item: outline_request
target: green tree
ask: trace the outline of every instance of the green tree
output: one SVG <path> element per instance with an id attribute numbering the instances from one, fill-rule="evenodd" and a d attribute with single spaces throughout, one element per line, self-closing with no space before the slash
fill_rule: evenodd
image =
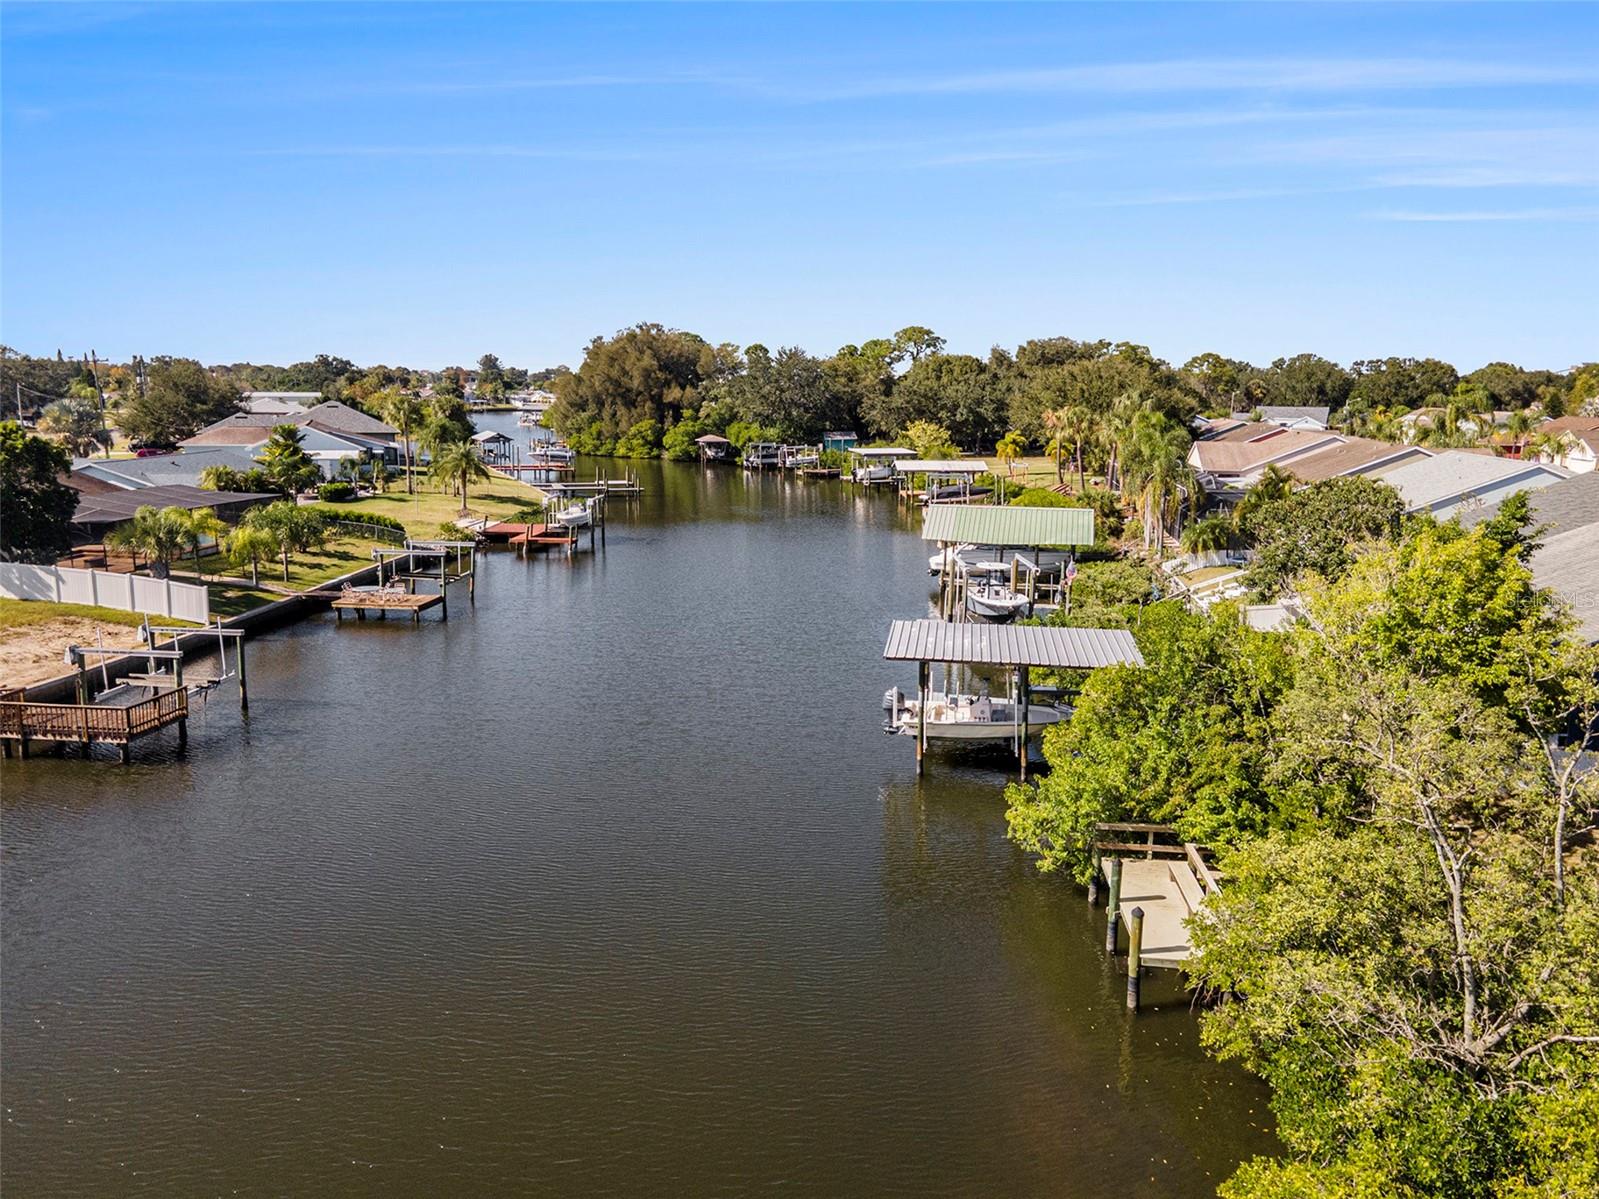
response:
<path id="1" fill-rule="evenodd" d="M 320 469 L 303 448 L 304 434 L 296 425 L 282 424 L 274 427 L 256 459 L 277 489 L 290 496 L 309 489 L 322 477 Z"/>
<path id="2" fill-rule="evenodd" d="M 202 428 L 237 412 L 243 394 L 231 380 L 208 371 L 194 360 L 165 358 L 154 360 L 149 370 L 149 384 L 142 394 L 136 392 L 124 399 L 117 412 L 117 424 L 132 441 L 149 445 L 174 445 Z"/>
<path id="3" fill-rule="evenodd" d="M 1197 496 L 1198 482 L 1186 459 L 1192 439 L 1184 429 L 1168 418 L 1152 411 L 1139 414 L 1131 427 L 1124 455 L 1127 481 L 1138 494 L 1138 504 L 1143 519 L 1145 548 L 1158 555 L 1163 551 L 1168 526 L 1179 525 L 1184 502 Z"/>
<path id="4" fill-rule="evenodd" d="M 1599 725 L 1598 655 L 1563 635 L 1565 616 L 1554 596 L 1537 590 L 1523 560 L 1533 540 L 1517 520 L 1494 530 L 1422 525 L 1401 544 L 1370 550 L 1337 582 L 1309 589 L 1311 620 L 1295 633 L 1295 684 L 1275 707 L 1280 750 L 1264 771 L 1285 807 L 1316 813 L 1309 828 L 1279 829 L 1225 857 L 1228 885 L 1194 928 L 1196 979 L 1232 1000 L 1205 1017 L 1205 1043 L 1267 1078 L 1289 1160 L 1251 1162 L 1225 1189 L 1238 1199 L 1301 1193 L 1484 1197 L 1587 1194 L 1599 1183 L 1599 966 L 1599 869 L 1585 842 L 1599 812 L 1599 787 L 1582 746 Z"/>
<path id="5" fill-rule="evenodd" d="M 1240 519 L 1240 530 L 1257 548 L 1245 580 L 1251 587 L 1268 598 L 1292 588 L 1297 578 L 1310 573 L 1336 580 L 1350 564 L 1360 543 L 1397 536 L 1405 510 L 1403 500 L 1392 487 L 1375 479 L 1353 476 L 1324 480 L 1250 508 Z"/>
<path id="6" fill-rule="evenodd" d="M 400 434 L 405 462 L 406 484 L 407 494 L 413 494 L 413 481 L 412 438 L 424 418 L 423 405 L 417 397 L 407 392 L 396 390 L 381 393 L 382 418 L 395 428 Z"/>
<path id="7" fill-rule="evenodd" d="M 288 583 L 292 553 L 306 552 L 324 545 L 328 536 L 325 518 L 314 509 L 300 505 L 291 500 L 282 500 L 263 506 L 250 509 L 240 521 L 240 529 L 264 530 L 275 542 L 281 561 L 284 581 Z"/>
<path id="8" fill-rule="evenodd" d="M 259 565 L 261 560 L 276 557 L 283 553 L 284 547 L 278 530 L 267 526 L 243 523 L 233 530 L 227 541 L 227 547 L 230 560 L 236 566 L 249 565 L 252 586 L 259 586 Z"/>
<path id="9" fill-rule="evenodd" d="M 996 443 L 995 456 L 1005 466 L 1007 476 L 1013 475 L 1015 462 L 1025 455 L 1027 442 L 1021 433 L 1013 430 L 1009 432 Z"/>
<path id="10" fill-rule="evenodd" d="M 484 466 L 473 444 L 464 440 L 446 443 L 431 455 L 430 474 L 443 485 L 447 485 L 452 492 L 458 491 L 461 499 L 460 514 L 463 518 L 468 515 L 468 489 L 472 481 L 490 478 L 490 471 Z"/>
<path id="11" fill-rule="evenodd" d="M 1134 632 L 1146 665 L 1097 669 L 1082 684 L 1071 721 L 1046 729 L 1043 750 L 1053 769 L 1038 783 L 1007 788 L 1009 834 L 1047 871 L 1062 869 L 1084 882 L 1091 875 L 1094 824 L 1104 821 L 1155 821 L 1175 823 L 1186 839 L 1218 845 L 1243 844 L 1285 818 L 1265 781 L 1276 750 L 1270 716 L 1293 677 L 1288 645 L 1279 635 L 1250 631 L 1229 607 L 1210 617 L 1189 613 L 1172 600 L 1144 607 Z M 1074 582 L 1072 624 L 1082 599 Z M 1141 585 L 1132 593 L 1148 595 Z"/>
<path id="12" fill-rule="evenodd" d="M 168 578 L 171 562 L 181 554 L 188 544 L 188 512 L 182 508 L 170 507 L 159 509 L 152 505 L 143 505 L 136 510 L 131 520 L 117 526 L 105 535 L 105 544 L 111 548 L 119 548 L 144 555 L 151 563 L 151 573 L 158 578 Z"/>
<path id="13" fill-rule="evenodd" d="M 916 451 L 919 458 L 927 459 L 953 458 L 956 453 L 950 431 L 941 425 L 931 421 L 914 421 L 903 429 L 904 440 Z"/>
<path id="14" fill-rule="evenodd" d="M 102 445 L 106 437 L 102 416 L 97 403 L 93 400 L 79 397 L 72 397 L 46 404 L 36 424 L 41 431 L 60 438 L 70 453 L 76 456 L 86 456 Z"/>
<path id="15" fill-rule="evenodd" d="M 187 509 L 166 509 L 173 514 L 172 519 L 179 531 L 183 544 L 192 552 L 197 581 L 204 582 L 204 574 L 201 568 L 201 549 L 209 540 L 221 546 L 221 541 L 228 531 L 228 527 L 211 508 Z"/>
<path id="16" fill-rule="evenodd" d="M 62 480 L 70 469 L 70 461 L 63 447 L 27 433 L 16 421 L 0 422 L 0 560 L 37 563 L 53 562 L 69 549 L 72 543 L 71 521 L 78 502 L 78 492 Z"/>

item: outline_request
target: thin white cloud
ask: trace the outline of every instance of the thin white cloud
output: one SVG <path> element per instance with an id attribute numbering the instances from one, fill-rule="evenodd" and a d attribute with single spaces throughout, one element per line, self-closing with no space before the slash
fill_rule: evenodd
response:
<path id="1" fill-rule="evenodd" d="M 1515 63 L 1421 58 L 1336 59 L 1280 58 L 1275 59 L 1187 59 L 882 78 L 819 88 L 808 95 L 819 100 L 899 96 L 993 93 L 1102 93 L 1107 94 L 1229 91 L 1326 92 L 1474 88 L 1599 82 L 1599 70 L 1590 64 Z"/>
<path id="2" fill-rule="evenodd" d="M 1511 210 L 1458 211 L 1454 212 L 1392 211 L 1368 214 L 1372 220 L 1399 222 L 1447 223 L 1493 222 L 1586 222 L 1599 220 L 1599 207 L 1571 207 L 1567 208 L 1534 208 Z"/>

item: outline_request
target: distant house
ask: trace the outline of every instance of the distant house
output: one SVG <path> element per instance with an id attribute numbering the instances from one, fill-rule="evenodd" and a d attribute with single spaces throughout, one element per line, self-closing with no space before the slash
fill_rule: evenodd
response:
<path id="1" fill-rule="evenodd" d="M 105 490 L 81 490 L 73 519 L 74 544 L 79 545 L 103 541 L 106 533 L 116 526 L 132 519 L 139 507 L 150 506 L 160 509 L 176 507 L 188 510 L 211 507 L 226 523 L 235 523 L 249 508 L 282 498 L 276 494 L 211 491 L 183 485 L 166 485 L 128 490 L 103 485 Z"/>
<path id="2" fill-rule="evenodd" d="M 1427 458 L 1405 464 L 1382 473 L 1381 479 L 1399 491 L 1410 513 L 1429 513 L 1441 519 L 1476 508 L 1497 504 L 1513 492 L 1539 490 L 1569 477 L 1568 473 L 1556 466 L 1446 449 Z"/>
<path id="3" fill-rule="evenodd" d="M 1337 477 L 1360 476 L 1379 476 L 1399 466 L 1432 456 L 1432 452 L 1415 445 L 1398 444 L 1351 436 L 1340 438 L 1341 443 L 1293 460 L 1284 468 L 1302 483 L 1307 484 Z"/>
<path id="4" fill-rule="evenodd" d="M 1341 444 L 1343 439 L 1332 433 L 1290 429 L 1258 422 L 1238 422 L 1197 440 L 1190 447 L 1188 462 L 1198 475 L 1207 493 L 1236 497 L 1253 485 L 1268 466 L 1277 465 L 1286 468 L 1293 462 L 1317 451 Z"/>
<path id="5" fill-rule="evenodd" d="M 1589 643 L 1599 642 L 1599 473 L 1589 471 L 1547 486 L 1529 496 L 1534 527 L 1542 527 L 1541 545 L 1531 560 L 1535 584 L 1555 590 L 1567 601 L 1579 623 L 1579 635 Z M 1462 523 L 1470 527 L 1497 514 L 1500 504 L 1493 504 L 1461 515 Z"/>
<path id="6" fill-rule="evenodd" d="M 242 407 L 245 412 L 263 415 L 293 415 L 324 402 L 320 392 L 289 392 L 251 391 L 244 393 Z"/>
<path id="7" fill-rule="evenodd" d="M 335 475 L 342 460 L 364 457 L 378 458 L 393 466 L 399 459 L 398 429 L 337 401 L 328 401 L 292 414 L 242 412 L 220 420 L 180 443 L 184 451 L 205 447 L 228 446 L 255 451 L 269 439 L 274 427 L 284 424 L 294 424 L 303 433 L 303 447 L 329 477 Z"/>
<path id="8" fill-rule="evenodd" d="M 117 489 L 135 490 L 149 487 L 175 485 L 198 486 L 201 473 L 209 466 L 224 466 L 243 472 L 259 466 L 251 450 L 234 446 L 203 446 L 178 452 L 127 459 L 79 459 L 73 462 L 71 483 L 77 487 L 77 480 L 95 479 Z"/>
<path id="9" fill-rule="evenodd" d="M 1265 423 L 1296 430 L 1324 430 L 1328 428 L 1331 409 L 1324 406 L 1262 406 L 1249 413 L 1233 413 L 1233 419 L 1244 421 L 1256 419 L 1256 423 Z"/>
<path id="10" fill-rule="evenodd" d="M 1543 451 L 1540 455 L 1540 461 L 1554 464 L 1574 473 L 1590 473 L 1599 465 L 1599 417 L 1569 416 L 1545 421 L 1533 431 L 1535 435 L 1559 438 L 1559 448 L 1556 452 Z"/>

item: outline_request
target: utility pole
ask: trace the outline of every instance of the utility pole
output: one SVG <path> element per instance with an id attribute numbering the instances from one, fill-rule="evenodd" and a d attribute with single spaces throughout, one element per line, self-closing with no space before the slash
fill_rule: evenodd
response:
<path id="1" fill-rule="evenodd" d="M 106 406 L 104 392 L 101 386 L 98 373 L 98 360 L 97 353 L 91 349 L 88 356 L 88 362 L 92 363 L 91 372 L 96 392 L 101 424 L 101 442 L 103 449 L 104 455 L 108 460 L 111 455 L 111 438 L 106 420 Z"/>

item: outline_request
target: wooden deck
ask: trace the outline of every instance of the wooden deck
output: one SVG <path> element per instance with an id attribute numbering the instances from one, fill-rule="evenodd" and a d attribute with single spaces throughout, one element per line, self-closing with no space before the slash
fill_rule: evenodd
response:
<path id="1" fill-rule="evenodd" d="M 1144 914 L 1142 960 L 1146 967 L 1179 969 L 1192 954 L 1191 940 L 1184 923 L 1201 901 L 1204 892 L 1186 862 L 1163 859 L 1142 860 L 1122 858 L 1122 882 L 1117 917 L 1123 928 L 1129 927 L 1132 908 L 1141 908 Z M 1100 865 L 1108 882 L 1108 859 Z"/>
<path id="2" fill-rule="evenodd" d="M 356 591 L 340 595 L 331 602 L 337 618 L 341 620 L 343 612 L 347 610 L 354 611 L 358 620 L 365 620 L 368 612 L 377 612 L 380 619 L 386 619 L 388 613 L 392 611 L 410 615 L 414 623 L 419 623 L 421 613 L 444 602 L 440 594 L 380 594 L 376 591 L 366 592 Z"/>
<path id="3" fill-rule="evenodd" d="M 189 714 L 187 688 L 163 690 L 153 697 L 130 704 L 58 704 L 27 701 L 24 692 L 9 692 L 0 697 L 0 736 L 7 757 L 15 741 L 25 759 L 33 742 L 93 744 L 101 742 L 120 746 L 124 762 L 129 759 L 129 747 L 134 740 L 175 724 L 186 741 L 186 721 Z"/>

